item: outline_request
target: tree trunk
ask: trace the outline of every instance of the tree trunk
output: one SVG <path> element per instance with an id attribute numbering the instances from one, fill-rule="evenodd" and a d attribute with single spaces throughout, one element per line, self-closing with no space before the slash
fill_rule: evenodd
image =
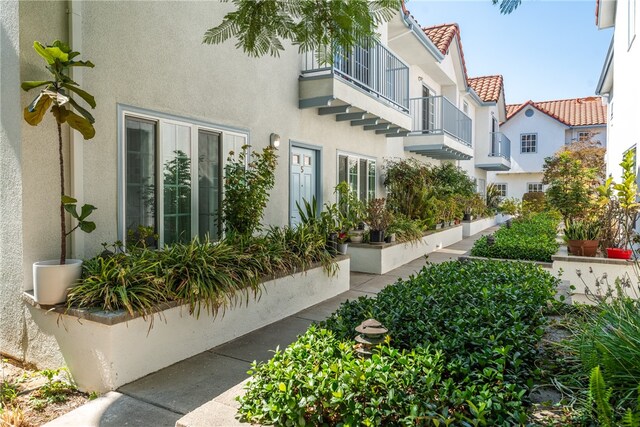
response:
<path id="1" fill-rule="evenodd" d="M 60 211 L 61 239 L 61 243 L 60 264 L 62 265 L 66 263 L 66 232 L 65 213 L 63 200 L 64 192 L 64 170 L 63 147 L 61 124 L 58 121 L 57 123 L 59 150 L 60 183 Z"/>

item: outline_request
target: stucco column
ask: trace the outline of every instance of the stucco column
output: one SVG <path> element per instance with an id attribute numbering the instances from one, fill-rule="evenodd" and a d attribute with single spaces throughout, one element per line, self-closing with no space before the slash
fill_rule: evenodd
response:
<path id="1" fill-rule="evenodd" d="M 19 358 L 24 357 L 25 316 L 21 299 L 24 281 L 23 258 L 21 141 L 21 128 L 22 118 L 20 102 L 19 21 L 19 2 L 15 0 L 1 0 L 0 5 L 0 49 L 2 56 L 0 63 L 0 145 L 0 302 L 0 352 Z"/>

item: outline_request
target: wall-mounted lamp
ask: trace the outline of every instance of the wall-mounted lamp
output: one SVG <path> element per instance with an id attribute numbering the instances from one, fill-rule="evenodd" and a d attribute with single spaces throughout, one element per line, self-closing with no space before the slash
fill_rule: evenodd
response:
<path id="1" fill-rule="evenodd" d="M 281 139 L 280 135 L 279 135 L 275 133 L 271 133 L 270 138 L 270 145 L 275 148 L 278 148 L 280 144 Z"/>
<path id="2" fill-rule="evenodd" d="M 418 81 L 423 81 L 423 77 L 422 76 L 418 76 Z"/>

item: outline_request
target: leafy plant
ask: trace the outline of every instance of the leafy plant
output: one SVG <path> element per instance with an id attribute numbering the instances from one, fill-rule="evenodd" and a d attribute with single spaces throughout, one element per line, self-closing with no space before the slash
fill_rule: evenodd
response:
<path id="1" fill-rule="evenodd" d="M 41 410 L 50 404 L 64 402 L 68 400 L 69 395 L 77 392 L 77 388 L 71 379 L 67 371 L 62 369 L 56 369 L 52 370 L 45 369 L 38 373 L 46 378 L 46 382 L 31 396 L 31 406 L 37 410 Z"/>
<path id="2" fill-rule="evenodd" d="M 599 223 L 591 221 L 585 220 L 582 221 L 576 220 L 571 222 L 564 228 L 564 235 L 567 240 L 598 240 L 600 233 L 601 228 Z"/>
<path id="3" fill-rule="evenodd" d="M 423 238 L 424 228 L 422 221 L 415 220 L 411 220 L 405 217 L 399 215 L 394 217 L 393 221 L 386 231 L 390 234 L 395 233 L 397 242 L 415 242 Z"/>
<path id="4" fill-rule="evenodd" d="M 379 231 L 383 231 L 387 229 L 393 218 L 392 214 L 386 208 L 384 198 L 377 198 L 370 201 L 367 207 L 367 211 L 366 222 L 372 230 Z"/>
<path id="5" fill-rule="evenodd" d="M 541 192 L 528 192 L 523 195 L 522 200 L 521 211 L 524 216 L 528 216 L 532 214 L 542 212 L 548 210 L 547 206 L 545 193 Z"/>
<path id="6" fill-rule="evenodd" d="M 499 206 L 498 211 L 504 214 L 509 215 L 515 216 L 521 214 L 521 203 L 518 199 L 514 198 L 508 198 L 503 200 L 502 200 Z"/>
<path id="7" fill-rule="evenodd" d="M 260 229 L 260 223 L 269 198 L 269 194 L 275 183 L 275 170 L 277 163 L 276 148 L 269 146 L 264 148 L 262 154 L 256 153 L 251 153 L 251 161 L 247 164 L 247 157 L 250 146 L 243 146 L 236 161 L 233 157 L 234 153 L 230 153 L 225 166 L 224 188 L 225 196 L 222 206 L 222 215 L 226 232 L 249 236 Z"/>
<path id="8" fill-rule="evenodd" d="M 41 122 L 49 108 L 57 123 L 60 185 L 60 264 L 66 264 L 66 236 L 77 228 L 89 233 L 95 229 L 95 223 L 86 220 L 96 207 L 89 204 L 82 205 L 81 213 L 77 213 L 76 200 L 65 195 L 63 146 L 61 125 L 66 123 L 72 128 L 80 132 L 85 140 L 92 139 L 95 133 L 93 116 L 74 99 L 70 97 L 71 93 L 77 95 L 93 109 L 96 105 L 94 97 L 79 87 L 77 83 L 72 80 L 69 74 L 71 67 L 88 67 L 93 68 L 94 64 L 89 61 L 79 61 L 73 60 L 81 53 L 72 51 L 68 45 L 56 39 L 52 45 L 45 46 L 38 42 L 34 41 L 34 49 L 47 63 L 46 68 L 51 75 L 50 80 L 34 81 L 25 81 L 20 85 L 25 92 L 40 87 L 45 86 L 33 100 L 24 110 L 24 120 L 34 127 Z M 78 221 L 78 225 L 68 232 L 66 230 L 65 211 L 69 213 Z M 74 108 L 79 114 L 74 113 Z"/>
<path id="9" fill-rule="evenodd" d="M 501 195 L 501 191 L 494 183 L 490 183 L 486 188 L 485 203 L 488 209 L 495 213 L 497 212 L 501 203 L 502 196 Z"/>

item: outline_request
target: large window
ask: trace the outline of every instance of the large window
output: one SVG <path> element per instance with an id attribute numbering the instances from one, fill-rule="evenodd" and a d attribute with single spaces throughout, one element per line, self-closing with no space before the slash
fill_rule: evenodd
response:
<path id="1" fill-rule="evenodd" d="M 149 117 L 124 115 L 124 155 L 123 164 L 124 194 L 123 225 L 124 239 L 131 232 L 136 233 L 139 226 L 151 227 L 159 236 L 159 245 L 190 241 L 194 237 L 217 239 L 220 234 L 220 226 L 223 142 L 225 135 L 222 131 L 185 122 Z M 227 149 L 237 149 L 246 142 L 246 136 L 226 135 Z"/>
<path id="2" fill-rule="evenodd" d="M 537 153 L 537 134 L 532 133 L 530 134 L 521 134 L 521 153 Z"/>
<path id="3" fill-rule="evenodd" d="M 365 203 L 374 198 L 376 193 L 376 161 L 372 159 L 349 154 L 338 154 L 338 182 L 348 181 L 350 189 L 357 194 L 359 199 Z"/>
<path id="4" fill-rule="evenodd" d="M 528 183 L 527 186 L 527 191 L 530 192 L 543 192 L 543 184 L 541 183 Z"/>

